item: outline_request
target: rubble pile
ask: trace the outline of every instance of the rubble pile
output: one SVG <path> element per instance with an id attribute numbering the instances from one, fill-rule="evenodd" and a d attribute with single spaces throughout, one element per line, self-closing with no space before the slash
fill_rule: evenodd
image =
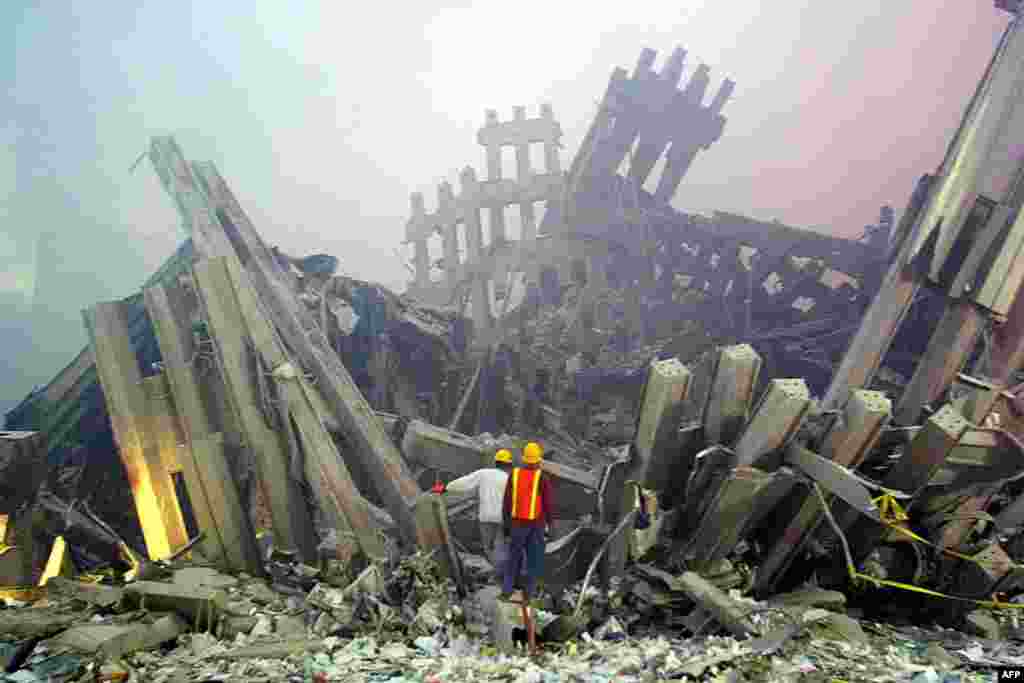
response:
<path id="1" fill-rule="evenodd" d="M 165 565 L 162 580 L 119 584 L 57 577 L 23 601 L 4 596 L 0 616 L 0 682 L 149 680 L 158 683 L 185 681 L 371 681 L 395 683 L 466 680 L 566 683 L 662 680 L 732 680 L 989 681 L 985 667 L 1024 664 L 1024 633 L 1011 630 L 997 640 L 946 630 L 888 626 L 848 617 L 842 595 L 813 589 L 777 596 L 767 603 L 742 598 L 735 589 L 727 596 L 759 635 L 748 639 L 702 633 L 704 625 L 636 631 L 624 622 L 644 619 L 643 612 L 688 601 L 685 592 L 648 582 L 658 571 L 639 565 L 618 594 L 589 589 L 582 604 L 588 615 L 585 629 L 567 638 L 556 616 L 540 608 L 535 613 L 545 653 L 531 658 L 514 643 L 503 650 L 494 643 L 494 589 L 480 587 L 463 602 L 429 557 L 417 553 L 395 564 L 372 564 L 347 586 L 309 567 L 304 570 L 313 587 L 294 591 L 243 573 L 232 575 L 184 561 Z M 576 585 L 562 597 L 575 601 L 582 586 Z M 473 578 L 483 586 L 491 576 L 483 571 Z M 507 624 L 514 637 L 519 625 Z"/>
<path id="2" fill-rule="evenodd" d="M 1024 450 L 1015 424 L 1000 429 L 1015 400 L 998 382 L 947 374 L 967 362 L 944 359 L 970 345 L 934 342 L 899 399 L 867 388 L 885 350 L 914 295 L 890 211 L 879 218 L 896 245 L 816 237 L 726 214 L 701 222 L 668 206 L 693 156 L 721 135 L 731 81 L 704 107 L 705 72 L 679 92 L 683 52 L 674 52 L 659 78 L 650 78 L 655 53 L 645 50 L 633 77 L 618 70 L 569 174 L 560 171 L 558 125 L 550 108 L 502 123 L 492 111 L 478 138 L 491 158 L 516 145 L 521 177 L 480 179 L 467 167 L 458 196 L 444 183 L 435 214 L 415 195 L 406 237 L 415 249 L 415 280 L 406 296 L 336 274 L 338 259 L 321 253 L 298 260 L 267 246 L 213 163 L 188 161 L 172 137 L 154 138 L 148 155 L 191 237 L 135 296 L 85 310 L 90 347 L 7 418 L 0 453 L 0 654 L 6 680 L 300 681 L 353 680 L 431 683 L 464 679 L 527 682 L 692 680 L 969 681 L 988 666 L 1024 665 L 1021 628 Z M 542 443 L 553 525 L 544 548 L 542 590 L 529 605 L 502 601 L 482 548 L 474 497 L 442 495 L 445 483 L 491 465 L 500 447 L 519 453 L 527 440 Z M 497 232 L 484 248 L 479 217 L 485 199 L 492 211 L 519 203 L 525 221 L 520 245 Z M 444 240 L 443 281 L 432 282 L 426 239 L 438 231 Z M 545 173 L 528 172 L 522 140 L 545 145 Z M 669 157 L 655 193 L 638 190 L 663 152 Z M 686 139 L 658 124 L 658 111 L 688 122 Z M 519 307 L 504 288 L 507 280 L 526 283 Z M 459 229 L 468 231 L 469 261 L 458 261 Z M 548 204 L 539 227 L 532 209 L 537 200 Z M 628 173 L 617 171 L 636 141 Z"/>
<path id="3" fill-rule="evenodd" d="M 571 325 L 574 317 L 572 305 L 561 306 L 545 305 L 539 308 L 536 315 L 526 320 L 523 326 L 523 330 L 526 336 L 532 342 L 527 349 L 528 353 L 546 366 L 555 367 L 562 365 L 573 350 L 573 344 L 571 336 Z"/>

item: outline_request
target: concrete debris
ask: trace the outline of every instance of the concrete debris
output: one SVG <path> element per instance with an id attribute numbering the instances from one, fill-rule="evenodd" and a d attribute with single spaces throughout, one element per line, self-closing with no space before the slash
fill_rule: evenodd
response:
<path id="1" fill-rule="evenodd" d="M 47 585 L 51 593 L 82 601 L 98 607 L 111 607 L 121 602 L 123 595 L 123 590 L 117 587 L 71 580 L 57 576 L 49 579 Z"/>
<path id="2" fill-rule="evenodd" d="M 708 67 L 701 65 L 680 90 L 685 52 L 679 47 L 656 72 L 654 50 L 643 50 L 633 74 L 617 69 L 567 173 L 559 156 L 561 129 L 550 105 L 504 120 L 490 110 L 477 138 L 488 156 L 485 180 L 466 167 L 457 192 L 444 181 L 434 212 L 415 194 L 406 230 L 415 278 L 404 295 L 338 274 L 339 260 L 325 253 L 297 259 L 267 246 L 214 164 L 188 161 L 172 137 L 154 138 L 149 156 L 191 237 L 133 298 L 93 305 L 84 315 L 90 344 L 74 362 L 7 416 L 0 451 L 0 681 L 70 680 L 365 681 L 404 683 L 501 680 L 531 683 L 678 680 L 971 680 L 985 666 L 1024 666 L 1024 633 L 1015 609 L 1024 597 L 1024 433 L 1014 375 L 1024 362 L 1024 297 L 1014 299 L 1024 270 L 992 253 L 1016 254 L 1020 228 L 1009 221 L 1011 196 L 948 213 L 971 218 L 969 240 L 952 224 L 938 240 L 929 192 L 977 197 L 922 180 L 899 224 L 887 206 L 865 240 L 849 241 L 717 211 L 712 218 L 680 213 L 670 203 L 694 158 L 720 138 L 734 84 L 727 78 L 707 105 Z M 528 440 L 543 446 L 542 487 L 553 499 L 539 592 L 521 605 L 498 599 L 500 568 L 485 560 L 498 527 L 481 527 L 475 498 L 443 494 L 446 482 L 493 465 L 498 449 L 510 449 L 516 466 Z M 991 139 L 1015 119 L 998 99 L 978 109 Z M 502 147 L 515 148 L 517 178 L 501 178 Z M 519 209 L 520 239 L 505 234 L 504 210 Z M 440 234 L 444 259 L 432 265 L 427 240 Z M 543 170 L 530 166 L 531 143 L 543 145 Z M 651 192 L 642 189 L 661 158 L 664 162 Z M 490 214 L 487 244 L 479 212 Z"/>
<path id="3" fill-rule="evenodd" d="M 427 556 L 411 555 L 394 566 L 371 565 L 343 590 L 318 582 L 300 602 L 269 589 L 263 580 L 245 575 L 228 575 L 207 567 L 183 566 L 171 573 L 168 583 L 132 582 L 122 588 L 57 579 L 34 604 L 0 611 L 0 627 L 8 638 L 38 638 L 23 667 L 0 680 L 75 680 L 91 671 L 122 672 L 142 680 L 287 680 L 292 676 L 315 676 L 313 680 L 422 681 L 460 677 L 472 680 L 524 680 L 557 681 L 702 677 L 717 671 L 751 680 L 811 673 L 867 681 L 909 681 L 927 671 L 960 671 L 961 680 L 984 680 L 969 671 L 982 665 L 1024 663 L 1024 651 L 950 631 L 899 631 L 844 615 L 842 594 L 806 587 L 763 604 L 715 589 L 711 583 L 646 565 L 633 565 L 626 591 L 588 588 L 587 624 L 568 641 L 547 638 L 558 625 L 557 611 L 535 611 L 545 653 L 531 659 L 518 652 L 523 625 L 517 611 L 496 600 L 497 587 L 486 588 L 460 604 L 451 585 Z M 668 639 L 637 618 L 655 606 L 667 613 L 686 611 L 685 602 L 694 600 L 711 614 L 733 610 L 765 636 L 741 641 L 707 634 L 707 624 L 696 627 L 690 637 Z M 194 618 L 202 603 L 217 606 L 217 627 L 208 632 L 176 615 L 137 611 L 145 603 L 146 609 L 173 609 Z M 24 640 L 2 643 L 3 653 L 13 653 Z M 107 591 L 123 592 L 125 600 L 112 601 Z M 561 598 L 572 601 L 578 584 Z M 715 571 L 724 578 L 730 570 L 724 566 Z"/>
<path id="4" fill-rule="evenodd" d="M 845 608 L 847 601 L 846 595 L 838 591 L 831 591 L 811 588 L 807 587 L 794 591 L 773 596 L 770 601 L 771 603 L 786 606 L 820 607 L 830 609 L 841 610 Z"/>
<path id="5" fill-rule="evenodd" d="M 279 680 L 303 680 L 405 682 L 439 680 L 635 681 L 689 678 L 706 681 L 727 674 L 749 680 L 791 680 L 800 675 L 815 674 L 824 680 L 915 681 L 925 672 L 938 671 L 962 681 L 991 680 L 983 666 L 1024 664 L 1024 646 L 975 639 L 954 631 L 894 628 L 880 624 L 861 624 L 855 619 L 812 607 L 794 616 L 764 610 L 758 618 L 767 637 L 742 641 L 717 636 L 677 637 L 631 635 L 619 617 L 613 616 L 578 638 L 546 650 L 540 657 L 530 658 L 517 651 L 514 623 L 510 648 L 503 653 L 496 650 L 490 638 L 480 639 L 464 624 L 454 623 L 431 635 L 413 635 L 397 640 L 370 631 L 349 637 L 304 638 L 282 623 L 299 623 L 294 616 L 276 615 L 277 629 L 264 635 L 263 643 L 250 639 L 219 639 L 212 634 L 184 632 L 188 627 L 174 616 L 158 617 L 147 627 L 144 614 L 123 613 L 128 622 L 71 627 L 59 636 L 37 644 L 21 670 L 0 677 L 7 681 L 80 680 L 91 671 L 125 671 L 133 677 L 122 680 L 266 680 L 276 675 Z M 162 622 L 181 630 L 160 652 L 153 649 L 170 631 L 153 632 Z M 17 645 L 0 641 L 0 655 L 8 655 Z M 89 653 L 98 650 L 105 659 L 99 666 Z M 479 602 L 493 606 L 498 603 L 483 596 Z"/>

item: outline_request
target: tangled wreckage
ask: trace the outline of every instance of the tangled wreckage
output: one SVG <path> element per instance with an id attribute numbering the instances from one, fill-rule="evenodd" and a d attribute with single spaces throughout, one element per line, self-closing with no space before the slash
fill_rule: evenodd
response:
<path id="1" fill-rule="evenodd" d="M 698 634 L 717 627 L 768 655 L 801 630 L 768 631 L 747 598 L 855 605 L 868 617 L 902 616 L 995 634 L 1000 626 L 982 610 L 1007 608 L 1024 587 L 1024 485 L 1021 411 L 1013 384 L 1024 359 L 1024 300 L 1015 296 L 1021 277 L 1020 167 L 993 169 L 992 143 L 1012 134 L 1022 111 L 1009 95 L 1020 84 L 1024 42 L 1014 21 L 964 119 L 974 137 L 956 137 L 939 172 L 922 178 L 898 224 L 887 206 L 860 241 L 845 240 L 724 213 L 709 218 L 684 214 L 669 206 L 691 162 L 722 135 L 731 80 L 705 105 L 710 70 L 702 64 L 681 88 L 685 51 L 677 49 L 657 72 L 654 51 L 643 50 L 633 73 L 615 69 L 594 122 L 566 173 L 560 168 L 558 124 L 549 105 L 533 120 L 519 107 L 508 122 L 489 111 L 478 138 L 487 153 L 486 180 L 466 167 L 458 194 L 442 182 L 434 212 L 415 194 L 405 237 L 414 250 L 414 279 L 404 296 L 338 274 L 333 257 L 292 258 L 266 244 L 213 163 L 188 161 L 172 138 L 154 138 L 148 154 L 190 237 L 137 294 L 84 311 L 90 343 L 68 367 L 9 414 L 0 440 L 0 592 L 10 604 L 71 597 L 100 611 L 143 609 L 166 616 L 91 631 L 60 610 L 0 611 L 0 638 L 13 637 L 5 667 L 17 672 L 40 642 L 115 657 L 156 647 L 191 629 L 229 639 L 271 630 L 250 606 L 303 600 L 313 617 L 278 616 L 277 632 L 295 636 L 235 657 L 268 658 L 322 650 L 326 641 L 396 620 L 427 638 L 460 610 L 479 609 L 498 645 L 509 645 L 519 618 L 496 606 L 476 532 L 475 501 L 431 493 L 431 486 L 489 465 L 497 449 L 541 440 L 556 499 L 554 539 L 547 546 L 540 639 L 563 642 L 595 628 L 613 636 L 659 629 Z M 518 176 L 502 178 L 501 151 L 514 147 Z M 504 213 L 518 206 L 520 239 L 509 239 Z M 530 144 L 543 146 L 544 172 L 531 169 Z M 676 669 L 676 677 L 699 676 L 713 665 Z M 643 189 L 660 160 L 663 168 L 653 191 Z M 439 238 L 442 258 L 431 263 L 431 244 Z M 429 584 L 436 595 L 408 597 Z"/>

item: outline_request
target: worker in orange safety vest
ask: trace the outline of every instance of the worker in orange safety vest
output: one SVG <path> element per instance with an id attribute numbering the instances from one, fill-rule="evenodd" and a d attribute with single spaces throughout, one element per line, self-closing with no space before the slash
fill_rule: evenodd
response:
<path id="1" fill-rule="evenodd" d="M 514 468 L 508 479 L 505 490 L 503 504 L 503 523 L 509 542 L 506 567 L 503 573 L 503 590 L 499 599 L 508 600 L 522 569 L 524 558 L 526 563 L 525 599 L 530 600 L 534 593 L 537 582 L 543 571 L 545 548 L 545 539 L 549 532 L 552 519 L 551 513 L 553 500 L 550 483 L 541 470 L 543 450 L 539 444 L 532 442 L 526 445 L 523 452 L 523 467 Z"/>

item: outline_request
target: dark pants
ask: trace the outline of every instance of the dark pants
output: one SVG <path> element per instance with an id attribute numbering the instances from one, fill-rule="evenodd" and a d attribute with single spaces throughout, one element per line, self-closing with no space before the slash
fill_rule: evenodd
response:
<path id="1" fill-rule="evenodd" d="M 507 565 L 507 550 L 508 542 L 505 536 L 501 523 L 479 521 L 479 528 L 486 556 L 494 568 L 498 583 L 502 583 L 503 572 Z"/>
<path id="2" fill-rule="evenodd" d="M 545 547 L 543 526 L 538 525 L 529 526 L 513 526 L 511 530 L 506 567 L 503 578 L 503 591 L 510 594 L 514 587 L 516 578 L 520 575 L 525 554 L 527 582 L 525 588 L 527 599 L 534 595 L 537 582 L 543 570 Z"/>

